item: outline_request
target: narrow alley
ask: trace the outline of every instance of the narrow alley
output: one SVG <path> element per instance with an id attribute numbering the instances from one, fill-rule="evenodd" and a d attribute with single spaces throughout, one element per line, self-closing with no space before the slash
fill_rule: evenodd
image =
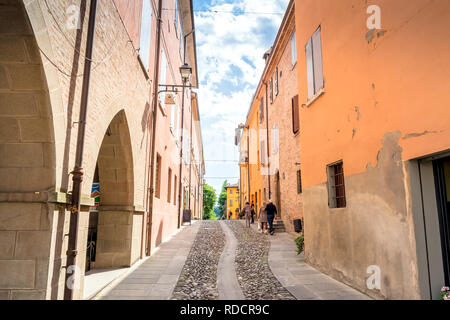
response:
<path id="1" fill-rule="evenodd" d="M 208 300 L 214 299 L 229 300 L 319 300 L 325 299 L 342 300 L 371 300 L 369 297 L 329 277 L 306 264 L 303 255 L 297 255 L 293 236 L 287 233 L 277 233 L 272 237 L 259 233 L 254 225 L 249 230 L 242 221 L 199 221 L 185 227 L 168 242 L 161 244 L 160 249 L 134 270 L 123 276 L 122 280 L 112 283 L 92 299 L 121 300 Z"/>
<path id="2" fill-rule="evenodd" d="M 114 304 L 111 300 L 164 300 L 160 302 L 145 302 L 146 310 L 162 308 L 181 317 L 184 304 L 194 303 L 200 308 L 225 306 L 227 301 L 236 301 L 236 315 L 245 315 L 240 307 L 267 302 L 274 318 L 287 306 L 302 311 L 303 300 L 379 300 L 450 300 L 450 0 L 0 0 L 0 300 L 90 300 L 89 305 Z"/>

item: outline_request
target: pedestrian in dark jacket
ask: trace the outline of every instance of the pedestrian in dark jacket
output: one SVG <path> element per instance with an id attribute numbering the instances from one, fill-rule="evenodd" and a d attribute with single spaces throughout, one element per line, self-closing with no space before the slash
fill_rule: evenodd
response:
<path id="1" fill-rule="evenodd" d="M 254 204 L 252 202 L 251 207 L 251 224 L 254 224 L 254 216 L 256 215 L 255 208 Z"/>
<path id="2" fill-rule="evenodd" d="M 269 199 L 269 201 L 267 205 L 266 206 L 266 210 L 268 222 L 269 223 L 270 233 L 272 236 L 274 233 L 273 222 L 277 213 L 277 209 L 275 205 L 273 203 L 271 199 Z"/>

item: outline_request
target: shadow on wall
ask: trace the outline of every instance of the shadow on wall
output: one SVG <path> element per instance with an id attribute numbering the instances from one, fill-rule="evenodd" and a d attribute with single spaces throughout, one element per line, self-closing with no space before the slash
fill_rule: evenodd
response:
<path id="1" fill-rule="evenodd" d="M 157 235 L 155 245 L 155 247 L 159 246 L 159 243 L 160 245 L 162 241 L 162 237 L 163 227 L 164 224 L 163 220 L 161 220 L 159 226 Z"/>

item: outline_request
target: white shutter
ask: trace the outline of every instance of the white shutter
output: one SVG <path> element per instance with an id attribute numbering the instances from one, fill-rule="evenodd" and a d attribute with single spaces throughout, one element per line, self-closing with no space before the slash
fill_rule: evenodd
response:
<path id="1" fill-rule="evenodd" d="M 321 30 L 320 26 L 317 31 L 314 34 L 312 38 L 313 53 L 314 75 L 314 81 L 315 93 L 316 93 L 321 89 L 324 87 L 323 73 L 322 56 L 321 32 Z"/>
<path id="2" fill-rule="evenodd" d="M 272 155 L 276 155 L 278 154 L 279 146 L 279 131 L 277 127 L 277 125 L 275 125 L 272 132 L 272 143 L 273 149 L 271 153 Z"/>
<path id="3" fill-rule="evenodd" d="M 312 44 L 312 40 L 310 39 L 306 45 L 306 60 L 307 74 L 308 94 L 308 99 L 311 99 L 314 95 L 315 92 L 314 87 L 314 76 L 313 59 Z"/>
<path id="4" fill-rule="evenodd" d="M 291 39 L 292 58 L 292 65 L 294 65 L 296 63 L 297 59 L 296 39 L 296 32 L 295 29 Z"/>

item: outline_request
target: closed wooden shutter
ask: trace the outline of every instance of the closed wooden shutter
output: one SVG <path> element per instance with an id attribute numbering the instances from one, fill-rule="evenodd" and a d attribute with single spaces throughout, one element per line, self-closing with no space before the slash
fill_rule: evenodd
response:
<path id="1" fill-rule="evenodd" d="M 279 91 L 278 76 L 278 66 L 275 70 L 275 75 L 274 80 L 275 78 L 274 82 L 275 80 L 275 96 L 278 96 Z"/>
<path id="2" fill-rule="evenodd" d="M 273 96 L 274 98 L 273 91 L 273 78 L 270 78 L 269 84 L 270 88 L 270 103 L 273 104 Z"/>
<path id="3" fill-rule="evenodd" d="M 301 174 L 301 170 L 298 170 L 297 173 L 297 193 L 300 194 L 302 193 L 302 185 Z"/>
<path id="4" fill-rule="evenodd" d="M 299 99 L 297 94 L 293 99 L 292 97 L 292 117 L 293 129 L 293 133 L 296 134 L 300 129 L 299 109 Z"/>
<path id="5" fill-rule="evenodd" d="M 259 110 L 260 116 L 259 122 L 262 123 L 264 119 L 264 98 L 261 98 L 260 101 L 260 106 Z"/>

